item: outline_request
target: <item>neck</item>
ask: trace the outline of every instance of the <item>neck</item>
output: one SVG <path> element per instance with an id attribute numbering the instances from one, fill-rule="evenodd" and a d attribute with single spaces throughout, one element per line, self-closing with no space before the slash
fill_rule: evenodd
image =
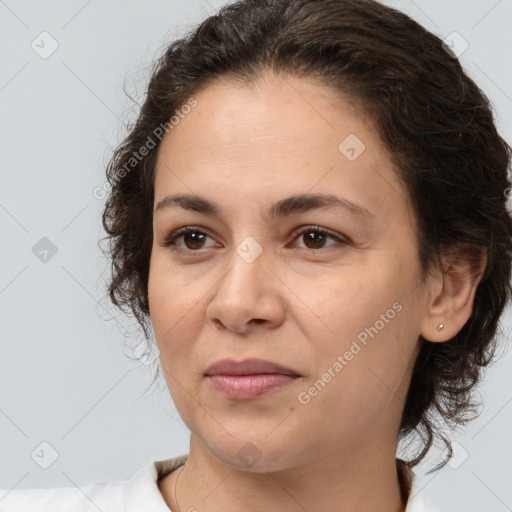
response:
<path id="1" fill-rule="evenodd" d="M 190 441 L 190 449 L 185 466 L 174 471 L 160 482 L 161 493 L 172 512 L 185 512 L 192 511 L 211 512 L 221 510 L 227 512 L 243 510 L 249 512 L 264 510 L 268 512 L 321 510 L 327 512 L 361 512 L 369 510 L 378 510 L 382 512 L 404 512 L 405 501 L 402 495 L 394 452 L 376 454 L 374 446 L 363 453 L 337 454 L 332 450 L 328 453 L 315 455 L 314 459 L 305 464 L 275 471 L 261 472 L 236 469 L 215 457 L 193 434 Z M 177 476 L 176 497 L 175 501 L 174 495 Z"/>

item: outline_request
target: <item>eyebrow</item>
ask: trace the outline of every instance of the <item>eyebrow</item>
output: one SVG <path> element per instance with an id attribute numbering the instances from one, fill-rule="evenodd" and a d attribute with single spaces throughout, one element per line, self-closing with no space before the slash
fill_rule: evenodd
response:
<path id="1" fill-rule="evenodd" d="M 326 194 L 298 194 L 278 201 L 271 205 L 268 211 L 269 218 L 283 218 L 291 215 L 316 209 L 327 208 L 338 208 L 343 209 L 356 216 L 366 217 L 370 218 L 374 216 L 370 211 L 363 207 L 346 199 L 334 195 Z M 166 197 L 160 200 L 153 213 L 155 213 L 174 206 L 179 206 L 184 209 L 196 211 L 203 214 L 210 215 L 220 218 L 222 217 L 222 210 L 219 206 L 205 198 L 198 195 L 190 194 L 174 194 Z"/>

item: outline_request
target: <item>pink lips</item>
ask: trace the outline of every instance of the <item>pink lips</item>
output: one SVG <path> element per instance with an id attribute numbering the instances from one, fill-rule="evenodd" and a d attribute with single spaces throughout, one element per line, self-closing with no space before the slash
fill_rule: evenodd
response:
<path id="1" fill-rule="evenodd" d="M 251 399 L 286 386 L 295 380 L 299 375 L 292 370 L 271 362 L 259 359 L 247 359 L 240 362 L 224 359 L 215 363 L 208 368 L 206 374 L 213 388 L 230 398 L 237 399 Z"/>

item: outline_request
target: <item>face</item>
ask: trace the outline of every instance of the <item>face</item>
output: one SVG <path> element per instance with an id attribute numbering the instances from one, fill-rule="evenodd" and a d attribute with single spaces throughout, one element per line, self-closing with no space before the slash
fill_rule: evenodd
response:
<path id="1" fill-rule="evenodd" d="M 231 466 L 244 468 L 243 453 L 255 455 L 258 461 L 251 471 L 265 471 L 310 463 L 313 459 L 381 450 L 395 450 L 400 418 L 417 349 L 425 302 L 415 238 L 416 226 L 405 190 L 401 185 L 371 123 L 363 118 L 356 106 L 325 87 L 294 77 L 273 78 L 255 87 L 242 87 L 228 82 L 212 84 L 195 97 L 197 104 L 164 138 L 159 149 L 155 185 L 154 239 L 150 261 L 149 298 L 152 323 L 167 386 L 184 423 L 209 452 Z M 242 398 L 219 391 L 205 374 L 212 363 L 225 358 L 239 361 L 249 358 L 263 359 L 291 369 L 298 376 L 265 393 Z M 173 194 L 199 196 L 205 201 L 197 203 L 161 201 Z M 302 198 L 292 201 L 287 198 L 304 195 L 337 198 L 339 203 Z M 177 230 L 189 226 L 192 232 L 176 235 Z"/>

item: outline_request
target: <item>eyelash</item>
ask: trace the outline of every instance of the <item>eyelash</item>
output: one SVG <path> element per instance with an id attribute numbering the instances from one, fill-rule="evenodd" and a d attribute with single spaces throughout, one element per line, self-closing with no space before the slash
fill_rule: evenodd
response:
<path id="1" fill-rule="evenodd" d="M 207 232 L 192 226 L 188 226 L 176 230 L 166 237 L 161 245 L 177 252 L 188 253 L 188 255 L 192 255 L 195 253 L 199 253 L 202 249 L 193 250 L 180 248 L 175 243 L 176 239 L 183 235 L 190 233 L 198 233 L 203 234 L 212 238 Z M 326 247 L 318 249 L 298 248 L 310 252 L 319 252 L 323 249 L 328 249 L 335 245 L 349 245 L 348 241 L 343 239 L 331 232 L 316 226 L 310 225 L 312 226 L 305 226 L 297 229 L 293 232 L 294 240 L 305 233 L 313 232 L 313 233 L 326 235 L 336 241 L 336 244 Z"/>

